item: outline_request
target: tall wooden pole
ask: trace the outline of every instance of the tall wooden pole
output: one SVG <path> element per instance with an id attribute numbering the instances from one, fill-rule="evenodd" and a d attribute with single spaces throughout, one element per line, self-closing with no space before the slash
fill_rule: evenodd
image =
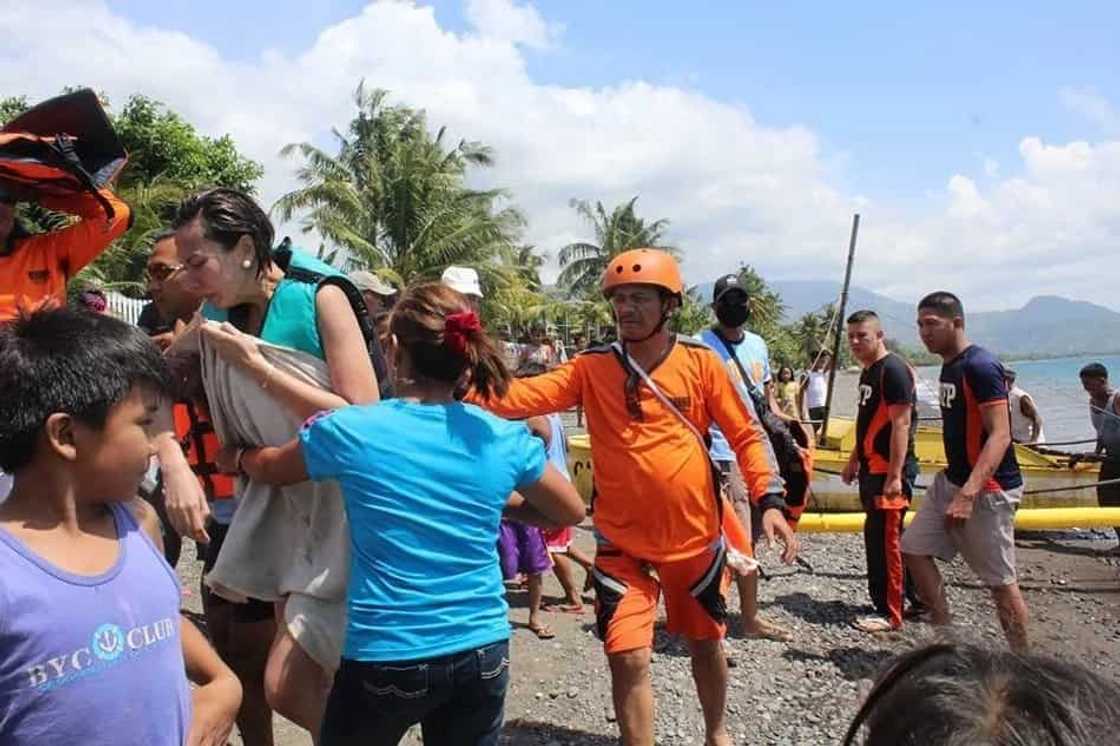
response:
<path id="1" fill-rule="evenodd" d="M 819 443 L 822 447 L 825 445 L 833 397 L 833 393 L 842 335 L 845 324 L 845 314 L 849 291 L 860 218 L 858 212 L 853 217 L 845 276 L 840 299 L 840 303 L 836 319 L 835 333 L 824 414 L 819 437 Z"/>

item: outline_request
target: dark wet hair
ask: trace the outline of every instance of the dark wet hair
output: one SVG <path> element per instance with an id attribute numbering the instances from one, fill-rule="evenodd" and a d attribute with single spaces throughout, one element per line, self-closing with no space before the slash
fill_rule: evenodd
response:
<path id="1" fill-rule="evenodd" d="M 1095 378 L 1108 379 L 1108 370 L 1104 365 L 1098 362 L 1094 362 L 1086 365 L 1081 369 L 1079 374 L 1081 378 Z"/>
<path id="2" fill-rule="evenodd" d="M 846 324 L 858 324 L 870 321 L 879 321 L 879 315 L 873 310 L 864 309 L 853 312 L 847 319 Z"/>
<path id="3" fill-rule="evenodd" d="M 226 252 L 232 250 L 242 236 L 248 235 L 253 243 L 259 277 L 270 268 L 274 229 L 265 211 L 248 194 L 228 188 L 213 188 L 191 196 L 182 202 L 173 221 L 173 227 L 178 229 L 200 216 L 205 237 L 220 244 Z"/>
<path id="4" fill-rule="evenodd" d="M 965 315 L 962 301 L 955 295 L 946 291 L 936 291 L 925 296 L 918 304 L 918 310 L 929 310 L 946 319 L 960 318 L 964 319 Z"/>
<path id="5" fill-rule="evenodd" d="M 843 745 L 882 746 L 1098 746 L 1112 742 L 1120 725 L 1120 688 L 1080 666 L 1036 656 L 1025 656 L 968 645 L 936 644 L 902 655 L 882 674 L 855 717 L 845 737 Z M 857 740 L 862 728 L 866 729 L 862 740 Z"/>
<path id="6" fill-rule="evenodd" d="M 399 347 L 407 353 L 416 373 L 431 380 L 453 383 L 459 380 L 465 370 L 470 372 L 470 384 L 484 397 L 504 395 L 508 388 L 510 376 L 500 354 L 489 336 L 480 329 L 462 333 L 464 347 L 460 352 L 448 339 L 447 318 L 454 314 L 475 314 L 465 296 L 440 282 L 430 282 L 407 289 L 392 311 L 390 317 L 390 329 L 397 339 Z"/>
<path id="7" fill-rule="evenodd" d="M 102 428 L 112 408 L 125 398 L 135 386 L 146 387 L 162 395 L 170 389 L 170 374 L 158 349 L 140 329 L 108 316 L 62 308 L 25 315 L 0 327 L 0 408 L 0 468 L 10 473 L 28 465 L 34 458 L 37 441 L 48 417 L 56 413 L 67 413 L 91 427 Z"/>
<path id="8" fill-rule="evenodd" d="M 164 228 L 166 229 L 161 229 L 154 233 L 149 240 L 149 246 L 153 247 L 157 244 L 163 241 L 174 237 L 176 232 L 175 228 Z"/>

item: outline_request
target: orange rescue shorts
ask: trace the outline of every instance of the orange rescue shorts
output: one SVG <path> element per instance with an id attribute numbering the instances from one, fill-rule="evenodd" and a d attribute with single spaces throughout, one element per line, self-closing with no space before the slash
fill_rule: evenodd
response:
<path id="1" fill-rule="evenodd" d="M 598 633 L 608 654 L 652 647 L 659 597 L 664 592 L 667 617 L 667 632 L 695 640 L 723 639 L 727 615 L 726 597 L 730 584 L 730 572 L 726 566 L 726 552 L 722 539 L 697 556 L 673 562 L 647 562 L 624 553 L 600 537 L 593 573 L 596 595 L 596 617 Z"/>

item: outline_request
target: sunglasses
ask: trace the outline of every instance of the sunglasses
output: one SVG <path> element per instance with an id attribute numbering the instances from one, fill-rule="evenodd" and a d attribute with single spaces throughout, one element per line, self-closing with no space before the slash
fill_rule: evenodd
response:
<path id="1" fill-rule="evenodd" d="M 160 282 L 165 282 L 184 268 L 184 265 L 180 264 L 174 265 L 159 264 L 148 267 L 146 271 L 146 279 L 153 280 Z"/>

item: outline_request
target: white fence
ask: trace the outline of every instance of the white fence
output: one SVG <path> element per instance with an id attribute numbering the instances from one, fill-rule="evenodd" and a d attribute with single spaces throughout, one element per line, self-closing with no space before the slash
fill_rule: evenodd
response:
<path id="1" fill-rule="evenodd" d="M 111 315 L 132 325 L 137 324 L 141 311 L 146 303 L 145 301 L 127 297 L 114 291 L 109 291 L 105 293 L 107 300 L 108 310 Z"/>

